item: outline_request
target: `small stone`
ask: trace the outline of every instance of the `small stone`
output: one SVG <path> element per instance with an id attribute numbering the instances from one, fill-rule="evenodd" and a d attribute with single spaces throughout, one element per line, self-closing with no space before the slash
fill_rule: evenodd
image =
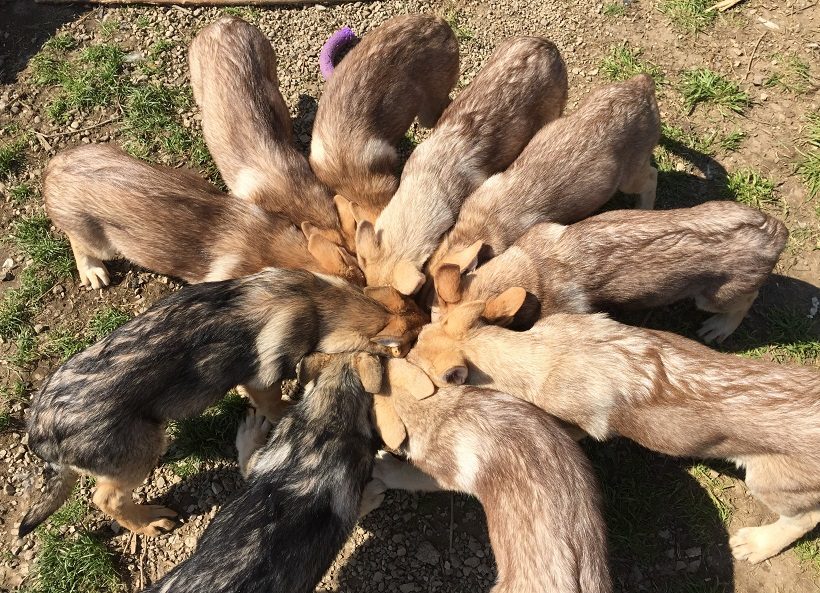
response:
<path id="1" fill-rule="evenodd" d="M 6 484 L 3 489 L 3 491 L 6 495 L 10 496 L 14 494 L 15 493 L 15 489 L 13 485 L 11 484 Z"/>
<path id="2" fill-rule="evenodd" d="M 467 567 L 475 568 L 480 564 L 480 560 L 476 557 L 473 556 L 465 560 L 464 563 Z"/>
<path id="3" fill-rule="evenodd" d="M 12 258 L 8 258 L 3 262 L 2 267 L 4 269 L 11 269 L 15 267 L 15 262 Z"/>
<path id="4" fill-rule="evenodd" d="M 700 557 L 702 552 L 702 551 L 701 547 L 697 546 L 693 547 L 691 547 L 685 550 L 685 553 L 687 557 L 691 558 L 696 557 Z"/>
<path id="5" fill-rule="evenodd" d="M 164 488 L 166 485 L 166 479 L 161 476 L 155 480 L 156 487 L 160 488 Z"/>
<path id="6" fill-rule="evenodd" d="M 35 334 L 40 334 L 47 329 L 47 325 L 37 323 L 33 327 Z"/>
<path id="7" fill-rule="evenodd" d="M 186 547 L 193 548 L 196 546 L 197 541 L 195 537 L 193 536 L 187 536 L 184 538 L 184 542 L 186 546 Z"/>
<path id="8" fill-rule="evenodd" d="M 428 541 L 424 540 L 419 545 L 415 553 L 416 559 L 425 564 L 434 565 L 438 564 L 440 557 L 438 550 Z"/>
<path id="9" fill-rule="evenodd" d="M 407 583 L 400 585 L 399 589 L 400 589 L 401 593 L 410 593 L 415 592 L 416 588 L 415 584 L 411 583 Z"/>
<path id="10" fill-rule="evenodd" d="M 215 495 L 219 495 L 223 490 L 223 486 L 217 482 L 214 482 L 211 484 L 211 488 L 214 494 Z"/>
<path id="11" fill-rule="evenodd" d="M 79 129 L 80 125 L 79 121 L 75 120 L 70 124 L 70 128 L 74 130 L 75 130 Z"/>

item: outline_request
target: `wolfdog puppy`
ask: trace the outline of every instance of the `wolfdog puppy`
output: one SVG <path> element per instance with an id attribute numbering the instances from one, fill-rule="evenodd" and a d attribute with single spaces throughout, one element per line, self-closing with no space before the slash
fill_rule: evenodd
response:
<path id="1" fill-rule="evenodd" d="M 24 536 L 62 505 L 80 473 L 97 477 L 94 504 L 128 529 L 151 536 L 172 528 L 174 511 L 161 506 L 136 505 L 130 493 L 143 481 L 163 451 L 165 422 L 196 415 L 234 386 L 241 384 L 267 416 L 281 398 L 281 380 L 309 352 L 396 351 L 400 342 L 408 346 L 425 317 L 421 313 L 395 312 L 340 279 L 300 271 L 269 269 L 258 274 L 235 280 L 193 285 L 171 295 L 63 365 L 35 395 L 27 422 L 31 449 L 50 464 L 43 495 L 36 492 L 32 506 L 21 522 L 20 534 Z"/>
<path id="2" fill-rule="evenodd" d="M 237 440 L 241 458 L 250 459 L 247 489 L 222 509 L 205 531 L 193 556 L 173 570 L 148 590 L 156 593 L 175 592 L 312 593 L 354 528 L 365 488 L 370 477 L 379 440 L 371 421 L 372 393 L 380 390 L 383 370 L 378 358 L 364 353 L 334 355 L 311 355 L 302 365 L 313 364 L 318 356 L 324 366 L 305 388 L 301 399 L 279 422 L 265 446 L 249 456 L 242 444 L 265 434 L 264 426 L 251 416 L 240 430 Z"/>

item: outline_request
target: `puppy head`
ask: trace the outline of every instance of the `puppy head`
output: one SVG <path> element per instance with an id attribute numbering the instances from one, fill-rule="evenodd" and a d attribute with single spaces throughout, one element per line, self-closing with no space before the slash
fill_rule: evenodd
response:
<path id="1" fill-rule="evenodd" d="M 382 392 L 374 396 L 374 414 L 377 427 L 386 445 L 393 450 L 398 449 L 404 441 L 407 435 L 407 430 L 395 407 L 395 398 L 402 397 L 408 394 L 417 399 L 423 399 L 435 393 L 435 387 L 426 374 L 419 368 L 403 359 L 387 359 L 385 363 L 385 379 Z"/>
<path id="2" fill-rule="evenodd" d="M 368 286 L 391 286 L 404 295 L 413 295 L 424 285 L 425 277 L 418 265 L 406 259 L 394 260 L 387 252 L 382 242 L 382 233 L 376 231 L 373 223 L 367 220 L 361 220 L 358 224 L 356 232 L 356 242 L 358 262 L 364 272 Z"/>
<path id="3" fill-rule="evenodd" d="M 459 303 L 463 299 L 466 288 L 463 275 L 474 271 L 477 265 L 479 254 L 484 246 L 481 241 L 477 241 L 465 249 L 448 251 L 438 264 L 431 265 L 436 297 L 432 307 L 435 311 L 434 319 L 446 314 L 450 307 Z"/>
<path id="4" fill-rule="evenodd" d="M 308 250 L 325 271 L 329 274 L 341 277 L 353 284 L 360 286 L 365 285 L 365 277 L 358 265 L 357 259 L 343 247 L 326 235 L 338 235 L 335 231 L 328 231 L 319 229 L 308 222 L 303 222 L 301 226 L 302 231 L 308 241 Z M 337 236 L 335 240 L 342 240 Z"/>
<path id="5" fill-rule="evenodd" d="M 420 330 L 430 319 L 411 298 L 403 295 L 390 286 L 380 286 L 378 287 L 365 287 L 364 294 L 368 297 L 380 303 L 390 314 L 389 321 L 371 341 L 386 348 L 386 354 L 395 357 L 400 357 L 405 355 L 412 345 Z"/>
<path id="6" fill-rule="evenodd" d="M 466 358 L 463 351 L 463 344 L 472 330 L 480 325 L 480 318 L 486 306 L 485 301 L 471 301 L 453 308 L 441 321 L 426 326 L 421 330 L 416 344 L 407 355 L 407 360 L 425 371 L 435 385 L 442 387 L 448 385 L 460 385 L 467 382 L 469 372 Z"/>

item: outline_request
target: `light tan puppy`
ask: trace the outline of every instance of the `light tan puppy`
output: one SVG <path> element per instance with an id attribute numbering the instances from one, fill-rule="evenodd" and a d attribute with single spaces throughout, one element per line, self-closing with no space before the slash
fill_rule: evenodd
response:
<path id="1" fill-rule="evenodd" d="M 582 451 L 553 418 L 529 404 L 503 393 L 467 386 L 447 386 L 431 396 L 433 386 L 421 370 L 402 359 L 386 361 L 387 389 L 375 397 L 383 411 L 387 405 L 407 430 L 403 449 L 418 469 L 387 455 L 377 458 L 373 478 L 389 488 L 430 491 L 444 488 L 477 496 L 484 509 L 498 577 L 491 593 L 540 593 L 549 592 L 607 593 L 612 589 L 607 560 L 606 527 L 601 515 L 599 489 L 589 464 Z M 401 387 L 412 383 L 412 394 Z"/>
<path id="2" fill-rule="evenodd" d="M 345 249 L 354 245 L 345 241 L 330 191 L 315 177 L 305 157 L 298 152 L 292 141 L 292 123 L 288 109 L 280 92 L 276 70 L 276 57 L 272 46 L 259 29 L 236 17 L 222 17 L 198 33 L 189 48 L 189 61 L 194 97 L 201 111 L 204 138 L 226 184 L 234 195 L 249 200 L 269 212 L 285 217 L 301 228 L 308 239 L 308 248 L 319 261 L 344 257 L 348 266 L 356 266 L 355 258 Z"/>
<path id="3" fill-rule="evenodd" d="M 321 263 L 308 251 L 308 242 L 303 233 L 288 220 L 264 211 L 250 202 L 229 198 L 192 171 L 155 165 L 133 158 L 114 146 L 98 144 L 81 146 L 60 152 L 47 165 L 43 179 L 43 194 L 47 212 L 56 226 L 68 235 L 77 264 L 81 284 L 96 289 L 109 285 L 109 274 L 103 262 L 120 255 L 144 268 L 193 283 L 234 278 L 272 266 L 329 273 L 359 284 L 364 282 L 359 268 L 340 256 L 335 259 L 326 256 Z"/>
<path id="4" fill-rule="evenodd" d="M 508 169 L 489 178 L 465 201 L 455 225 L 429 262 L 430 271 L 435 272 L 440 262 L 459 263 L 470 246 L 480 239 L 485 245 L 481 258 L 485 260 L 502 252 L 535 224 L 542 222 L 572 223 L 589 216 L 610 199 L 617 190 L 640 194 L 639 207 L 650 210 L 654 204 L 658 171 L 650 164 L 652 152 L 660 137 L 660 120 L 652 78 L 643 74 L 624 82 L 609 85 L 593 91 L 574 113 L 547 124 L 538 132 Z"/>
<path id="5" fill-rule="evenodd" d="M 735 557 L 756 563 L 776 554 L 820 523 L 820 373 L 814 369 L 763 362 L 718 352 L 674 334 L 623 325 L 600 314 L 554 314 L 543 319 L 527 332 L 516 332 L 479 322 L 486 303 L 476 300 L 453 309 L 442 322 L 426 326 L 407 359 L 421 367 L 437 385 L 466 383 L 505 391 L 581 428 L 598 441 L 620 434 L 649 449 L 673 456 L 730 459 L 746 469 L 746 485 L 751 493 L 781 517 L 770 525 L 742 528 L 729 540 Z"/>
<path id="6" fill-rule="evenodd" d="M 472 272 L 462 275 L 460 267 L 454 264 L 442 265 L 434 276 L 437 296 L 433 319 L 445 314 L 457 303 L 478 300 L 491 301 L 484 319 L 501 325 L 511 321 L 510 310 L 503 311 L 496 298 L 512 287 L 520 287 L 540 302 L 540 311 L 523 312 L 528 319 L 557 312 L 589 312 L 609 307 L 640 308 L 661 306 L 692 297 L 701 310 L 718 313 L 706 321 L 699 333 L 705 340 L 723 342 L 740 324 L 785 247 L 788 231 L 782 222 L 757 210 L 732 202 L 716 201 L 689 208 L 653 212 L 621 210 L 607 212 L 567 226 L 547 222 L 534 226 L 509 249 Z M 505 298 L 512 299 L 516 293 L 509 292 Z M 504 315 L 493 318 L 493 310 Z M 518 299 L 525 305 L 519 290 Z"/>
<path id="7" fill-rule="evenodd" d="M 391 285 L 404 294 L 415 294 L 425 281 L 421 268 L 440 242 L 442 235 L 454 224 L 463 200 L 490 175 L 507 167 L 541 126 L 559 116 L 566 102 L 567 82 L 565 66 L 556 47 L 545 39 L 533 37 L 513 37 L 502 42 L 470 85 L 456 97 L 441 117 L 431 137 L 417 147 L 406 164 L 398 191 L 373 225 L 367 220 L 359 224 L 356 235 L 357 255 L 369 285 Z"/>
<path id="8" fill-rule="evenodd" d="M 417 115 L 422 126 L 433 127 L 449 101 L 449 94 L 458 79 L 459 53 L 457 40 L 446 21 L 431 15 L 403 15 L 389 19 L 368 33 L 341 61 L 326 84 L 318 106 L 313 129 L 310 162 L 316 176 L 339 194 L 335 199 L 344 230 L 352 239 L 355 235 L 356 217 L 374 221 L 396 191 L 399 183 L 397 145 Z"/>

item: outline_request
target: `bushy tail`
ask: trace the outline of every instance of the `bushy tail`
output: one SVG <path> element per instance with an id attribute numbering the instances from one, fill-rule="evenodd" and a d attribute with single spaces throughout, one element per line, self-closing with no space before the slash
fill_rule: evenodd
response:
<path id="1" fill-rule="evenodd" d="M 50 464 L 46 466 L 44 481 L 44 493 L 36 489 L 32 495 L 33 503 L 23 518 L 19 530 L 19 538 L 28 534 L 60 508 L 70 495 L 74 485 L 79 478 L 79 474 L 72 470 L 56 464 Z"/>
<path id="2" fill-rule="evenodd" d="M 336 66 L 348 51 L 359 42 L 359 38 L 355 34 L 349 27 L 344 27 L 332 34 L 322 47 L 320 53 L 319 61 L 321 74 L 326 81 L 330 78 Z"/>

